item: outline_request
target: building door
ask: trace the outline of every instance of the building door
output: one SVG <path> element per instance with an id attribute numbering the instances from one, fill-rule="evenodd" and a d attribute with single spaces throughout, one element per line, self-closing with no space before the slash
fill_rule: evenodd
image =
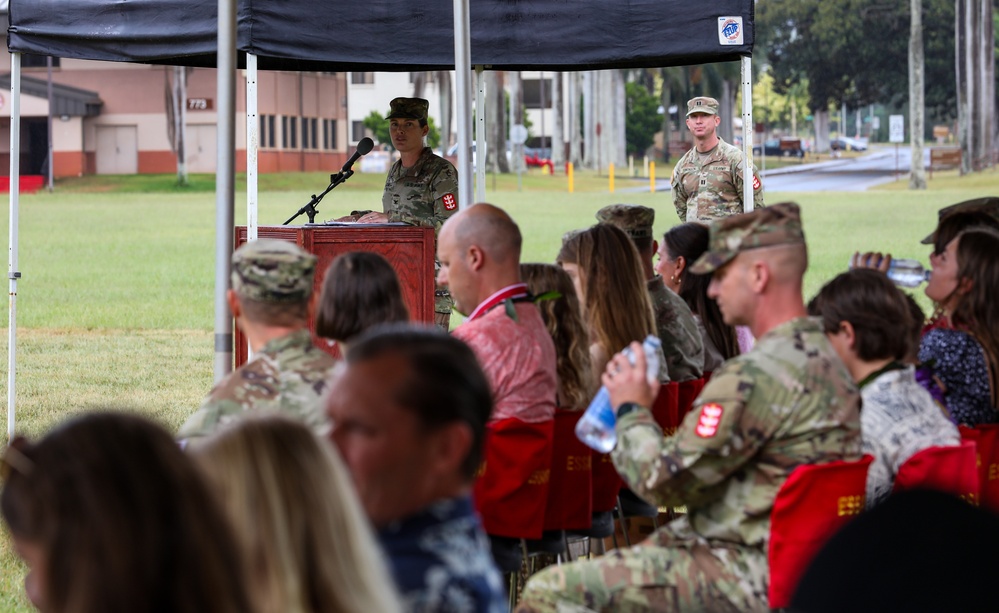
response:
<path id="1" fill-rule="evenodd" d="M 189 124 L 186 129 L 187 137 L 187 155 L 188 173 L 212 173 L 216 172 L 217 137 L 216 126 L 212 124 Z"/>
<path id="2" fill-rule="evenodd" d="M 96 168 L 97 174 L 134 174 L 138 173 L 137 154 L 137 126 L 97 126 L 97 137 Z"/>

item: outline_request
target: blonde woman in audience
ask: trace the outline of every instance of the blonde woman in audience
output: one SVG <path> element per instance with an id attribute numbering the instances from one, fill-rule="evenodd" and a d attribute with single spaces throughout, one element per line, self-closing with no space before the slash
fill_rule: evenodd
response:
<path id="1" fill-rule="evenodd" d="M 595 392 L 589 353 L 590 340 L 581 313 L 580 304 L 571 278 L 564 270 L 555 265 L 532 263 L 520 265 L 521 277 L 528 286 L 528 291 L 534 296 L 545 325 L 551 335 L 555 345 L 558 386 L 557 395 L 557 407 L 566 410 L 583 410 Z M 553 292 L 558 295 L 544 296 Z"/>
<path id="2" fill-rule="evenodd" d="M 243 420 L 190 449 L 220 499 L 248 561 L 252 597 L 262 613 L 331 613 L 396 612 L 399 606 L 381 556 L 341 461 L 329 444 L 313 435 L 304 425 L 278 415 L 262 415 Z"/>

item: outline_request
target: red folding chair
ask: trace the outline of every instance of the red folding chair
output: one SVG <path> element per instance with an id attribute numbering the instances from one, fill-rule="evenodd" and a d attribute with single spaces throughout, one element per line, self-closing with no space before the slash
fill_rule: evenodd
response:
<path id="1" fill-rule="evenodd" d="M 652 415 L 657 424 L 663 429 L 664 435 L 669 436 L 675 433 L 681 422 L 679 414 L 680 401 L 679 403 L 680 384 L 676 382 L 671 382 L 661 386 L 658 394 L 651 408 Z"/>
<path id="2" fill-rule="evenodd" d="M 679 385 L 678 412 L 678 426 L 683 420 L 685 416 L 691 409 L 696 399 L 705 385 L 705 379 L 701 378 L 682 382 Z"/>
<path id="3" fill-rule="evenodd" d="M 488 535 L 522 539 L 536 539 L 542 536 L 550 479 L 554 419 L 531 424 L 515 418 L 508 418 L 488 424 L 483 459 L 473 489 L 475 506 L 482 519 L 485 531 Z"/>
<path id="4" fill-rule="evenodd" d="M 926 448 L 916 453 L 900 466 L 893 488 L 894 492 L 920 488 L 937 490 L 955 495 L 972 504 L 978 504 L 980 489 L 977 462 L 977 450 L 975 441 L 964 441 L 958 446 L 939 446 Z"/>
<path id="5" fill-rule="evenodd" d="M 999 514 L 999 424 L 976 425 L 978 453 L 981 464 L 979 474 L 980 495 L 979 500 L 982 507 Z"/>
<path id="6" fill-rule="evenodd" d="M 796 467 L 777 493 L 772 510 L 768 556 L 770 570 L 769 601 L 771 610 L 788 607 L 800 579 L 811 560 L 831 536 L 864 508 L 868 467 L 873 460 L 872 456 L 866 455 L 859 461 L 836 461 L 819 465 L 803 465 Z"/>
<path id="7" fill-rule="evenodd" d="M 555 414 L 550 483 L 543 530 L 585 530 L 591 528 L 592 516 L 592 470 L 593 454 L 591 449 L 580 441 L 575 433 L 576 424 L 583 412 L 558 409 Z"/>

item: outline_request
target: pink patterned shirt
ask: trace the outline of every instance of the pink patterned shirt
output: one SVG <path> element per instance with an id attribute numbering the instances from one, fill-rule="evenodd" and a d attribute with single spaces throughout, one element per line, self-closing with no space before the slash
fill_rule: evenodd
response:
<path id="1" fill-rule="evenodd" d="M 532 302 L 515 302 L 517 322 L 510 317 L 502 303 L 456 328 L 452 334 L 470 346 L 476 355 L 490 383 L 494 398 L 494 409 L 490 421 L 515 417 L 525 422 L 532 423 L 553 419 L 556 405 L 556 356 L 553 342 L 543 322 L 538 308 Z"/>

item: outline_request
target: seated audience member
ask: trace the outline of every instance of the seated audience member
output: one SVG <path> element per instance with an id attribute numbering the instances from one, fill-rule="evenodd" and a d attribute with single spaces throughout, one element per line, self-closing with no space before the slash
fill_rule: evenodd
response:
<path id="1" fill-rule="evenodd" d="M 236 613 L 258 610 L 248 594 L 243 565 L 231 528 L 198 471 L 165 430 L 144 419 L 123 413 L 93 413 L 64 422 L 34 444 L 17 437 L 3 454 L 4 485 L 0 497 L 0 510 L 13 538 L 14 548 L 29 567 L 24 586 L 30 600 L 40 611 L 93 613 L 155 611 L 194 611 Z"/>
<path id="2" fill-rule="evenodd" d="M 991 229 L 970 229 L 960 233 L 947 244 L 943 252 L 931 255 L 932 276 L 925 288 L 926 295 L 934 301 L 937 311 L 934 326 L 923 335 L 919 353 L 920 362 L 932 363 L 935 374 L 942 384 L 946 406 L 957 423 L 971 426 L 999 421 L 997 398 L 999 391 L 999 299 L 999 232 Z"/>
<path id="3" fill-rule="evenodd" d="M 653 238 L 654 209 L 638 205 L 617 204 L 604 207 L 597 212 L 596 217 L 599 222 L 616 226 L 627 234 L 637 249 L 653 308 L 658 333 L 666 360 L 668 373 L 672 381 L 683 382 L 702 378 L 704 369 L 704 346 L 698 327 L 690 308 L 680 296 L 665 285 L 663 278 L 653 270 L 653 256 L 659 251 L 659 245 Z"/>
<path id="4" fill-rule="evenodd" d="M 647 335 L 657 335 L 655 318 L 638 251 L 625 233 L 617 227 L 606 224 L 598 224 L 587 229 L 566 235 L 556 261 L 571 277 L 583 307 L 584 318 L 590 330 L 590 350 L 594 379 L 598 380 L 610 357 L 634 341 L 642 342 Z M 661 357 L 660 382 L 671 381 L 666 361 Z"/>
<path id="5" fill-rule="evenodd" d="M 944 414 L 950 421 L 954 422 L 953 417 L 946 408 L 943 390 L 939 381 L 934 374 L 932 365 L 920 362 L 918 355 L 924 329 L 927 323 L 925 313 L 910 293 L 903 292 L 909 310 L 911 326 L 909 330 L 910 349 L 904 362 L 914 366 L 914 375 L 917 382 L 920 386 L 927 390 Z"/>
<path id="6" fill-rule="evenodd" d="M 860 458 L 859 393 L 816 320 L 807 317 L 801 293 L 807 255 L 797 204 L 781 203 L 751 213 L 724 218 L 711 225 L 711 247 L 692 267 L 692 272 L 715 274 L 708 293 L 716 298 L 728 325 L 748 325 L 758 341 L 752 350 L 727 362 L 713 375 L 675 436 L 665 438 L 648 409 L 659 387 L 648 383 L 644 356 L 635 343 L 636 363 L 617 353 L 601 377 L 617 410 L 618 443 L 612 454 L 617 470 L 635 492 L 660 505 L 687 505 L 688 513 L 660 528 L 636 548 L 612 551 L 601 558 L 546 568 L 527 582 L 518 612 L 667 610 L 672 611 L 767 611 L 769 574 L 767 556 L 771 509 L 778 490 L 796 466 Z"/>
<path id="7" fill-rule="evenodd" d="M 344 369 L 333 376 L 327 409 L 334 426 L 331 435 L 347 466 L 365 512 L 378 531 L 406 611 L 468 611 L 499 612 L 507 609 L 499 574 L 493 562 L 490 545 L 473 510 L 470 494 L 475 473 L 481 461 L 485 430 L 492 406 L 491 388 L 472 351 L 464 343 L 443 333 L 404 325 L 378 327 L 361 336 L 349 351 Z"/>
<path id="8" fill-rule="evenodd" d="M 553 342 L 520 276 L 521 234 L 519 228 L 506 212 L 492 205 L 481 203 L 461 211 L 447 220 L 440 231 L 438 253 L 441 266 L 437 279 L 438 285 L 448 288 L 458 311 L 467 315 L 465 322 L 452 333 L 471 347 L 490 382 L 495 402 L 492 420 L 514 417 L 531 424 L 553 419 L 556 399 L 556 357 Z"/>
<path id="9" fill-rule="evenodd" d="M 191 445 L 192 453 L 225 510 L 248 563 L 252 600 L 262 611 L 302 613 L 392 611 L 399 610 L 381 554 L 355 494 L 346 469 L 328 441 L 317 438 L 305 425 L 278 414 L 242 419 L 205 440 Z"/>
<path id="10" fill-rule="evenodd" d="M 852 520 L 828 541 L 806 570 L 798 585 L 789 610 L 798 613 L 881 613 L 892 611 L 911 613 L 938 613 L 942 611 L 985 613 L 996 610 L 995 578 L 999 573 L 999 558 L 993 553 L 999 549 L 999 519 L 994 515 L 941 492 L 913 490 L 894 495 L 882 504 Z"/>
<path id="11" fill-rule="evenodd" d="M 658 250 L 659 260 L 655 269 L 661 276 L 665 285 L 683 298 L 690 308 L 701 333 L 704 350 L 704 373 L 710 373 L 720 367 L 722 363 L 741 353 L 735 328 L 725 323 L 716 302 L 708 296 L 708 287 L 712 276 L 692 274 L 688 268 L 708 249 L 709 231 L 706 225 L 692 222 L 678 225 L 666 232 Z"/>
<path id="12" fill-rule="evenodd" d="M 406 322 L 409 318 L 397 275 L 387 260 L 379 254 L 367 252 L 348 252 L 334 258 L 325 275 L 316 315 L 316 335 L 335 341 L 342 355 L 346 354 L 349 341 L 372 326 L 385 323 Z"/>
<path id="13" fill-rule="evenodd" d="M 556 352 L 557 391 L 556 407 L 567 410 L 584 410 L 595 392 L 595 385 L 590 364 L 589 337 L 581 315 L 579 302 L 571 279 L 565 271 L 553 264 L 521 264 L 521 275 L 531 294 L 536 297 L 536 302 L 545 325 L 553 340 Z M 544 294 L 554 292 L 559 295 L 547 298 Z"/>
<path id="14" fill-rule="evenodd" d="M 232 256 L 231 286 L 226 295 L 235 323 L 244 334 L 253 353 L 252 359 L 220 381 L 197 411 L 187 419 L 178 432 L 178 438 L 184 440 L 209 435 L 221 426 L 239 418 L 247 411 L 271 410 L 294 416 L 308 425 L 319 435 L 326 435 L 329 426 L 322 410 L 321 399 L 326 387 L 325 381 L 334 364 L 332 357 L 313 345 L 308 325 L 316 257 L 290 242 L 271 239 L 259 239 L 240 246 Z"/>
<path id="15" fill-rule="evenodd" d="M 905 297 L 884 274 L 874 270 L 856 269 L 840 275 L 825 285 L 809 305 L 809 314 L 820 318 L 827 337 L 860 388 L 862 401 L 861 424 L 863 451 L 875 457 L 869 469 L 867 483 L 867 506 L 873 506 L 891 494 L 899 467 L 915 453 L 929 447 L 960 444 L 959 431 L 947 418 L 933 399 L 916 381 L 913 366 L 904 363 L 911 344 L 911 317 Z"/>

